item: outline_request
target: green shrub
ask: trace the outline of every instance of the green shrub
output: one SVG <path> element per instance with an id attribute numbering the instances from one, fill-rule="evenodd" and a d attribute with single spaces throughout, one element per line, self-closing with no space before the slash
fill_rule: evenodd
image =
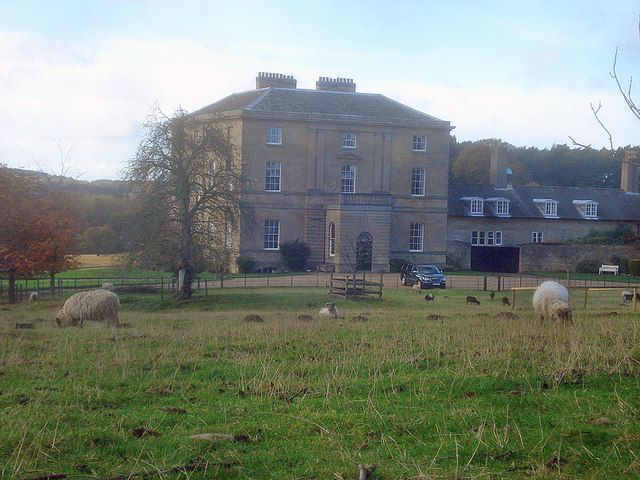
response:
<path id="1" fill-rule="evenodd" d="M 576 272 L 581 273 L 598 273 L 599 267 L 600 269 L 601 263 L 594 259 L 582 259 L 576 266 Z"/>
<path id="2" fill-rule="evenodd" d="M 308 258 L 310 254 L 310 247 L 304 242 L 298 239 L 292 241 L 286 242 L 280 245 L 280 253 L 283 261 L 286 267 L 289 271 L 301 271 L 305 270 Z"/>
<path id="3" fill-rule="evenodd" d="M 399 273 L 402 266 L 403 265 L 410 263 L 407 259 L 403 258 L 393 258 L 389 260 L 389 262 L 390 272 L 395 273 Z"/>
<path id="4" fill-rule="evenodd" d="M 629 272 L 629 259 L 623 258 L 619 258 L 618 262 L 619 268 L 619 273 L 622 274 L 628 274 Z"/>
<path id="5" fill-rule="evenodd" d="M 635 276 L 640 276 L 640 259 L 630 259 L 629 262 L 629 271 L 630 275 Z"/>
<path id="6" fill-rule="evenodd" d="M 240 273 L 251 273 L 255 271 L 256 267 L 256 263 L 254 257 L 244 256 L 239 256 L 236 260 L 236 264 Z"/>
<path id="7" fill-rule="evenodd" d="M 592 230 L 585 236 L 575 240 L 574 243 L 587 244 L 599 244 L 603 245 L 624 244 L 629 244 L 638 240 L 638 236 L 634 232 L 633 228 L 629 225 L 625 224 L 617 224 L 613 229 Z"/>

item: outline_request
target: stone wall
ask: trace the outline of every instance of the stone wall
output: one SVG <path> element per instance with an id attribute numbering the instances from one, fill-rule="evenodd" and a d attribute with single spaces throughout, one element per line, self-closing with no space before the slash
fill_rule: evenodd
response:
<path id="1" fill-rule="evenodd" d="M 471 261 L 471 245 L 468 243 L 457 241 L 447 241 L 446 264 L 446 268 L 458 270 L 466 270 L 470 269 Z"/>
<path id="2" fill-rule="evenodd" d="M 629 258 L 640 258 L 640 251 L 637 246 L 629 245 L 552 244 L 527 244 L 520 247 L 520 272 L 530 272 L 545 271 L 560 272 L 568 270 L 575 271 L 577 264 L 586 259 L 594 259 L 601 264 L 614 264 L 614 257 Z"/>

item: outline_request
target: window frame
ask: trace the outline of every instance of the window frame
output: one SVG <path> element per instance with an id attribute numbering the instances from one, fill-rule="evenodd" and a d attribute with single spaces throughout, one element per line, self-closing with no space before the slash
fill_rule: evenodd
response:
<path id="1" fill-rule="evenodd" d="M 424 223 L 416 222 L 410 222 L 409 247 L 409 252 L 419 253 L 424 251 Z"/>
<path id="2" fill-rule="evenodd" d="M 558 202 L 553 200 L 550 200 L 545 202 L 544 207 L 544 213 L 545 217 L 556 217 L 558 216 L 557 212 Z"/>
<path id="3" fill-rule="evenodd" d="M 281 192 L 281 184 L 282 166 L 282 162 L 266 162 L 265 167 L 265 192 Z M 273 183 L 273 179 L 277 179 L 277 189 L 269 188 L 270 184 L 270 179 Z M 277 172 L 277 176 L 274 174 L 276 171 L 272 168 L 277 165 Z"/>
<path id="4" fill-rule="evenodd" d="M 480 199 L 474 199 L 470 200 L 470 215 L 484 215 L 484 200 Z M 478 210 L 477 206 L 480 206 Z M 475 206 L 476 208 L 474 209 Z"/>
<path id="5" fill-rule="evenodd" d="M 544 233 L 539 231 L 534 231 L 532 232 L 531 243 L 544 243 Z"/>
<path id="6" fill-rule="evenodd" d="M 265 219 L 264 224 L 263 240 L 263 244 L 264 250 L 271 251 L 275 251 L 279 250 L 280 224 L 280 219 Z M 273 244 L 274 237 L 275 241 L 276 247 L 268 246 Z"/>
<path id="7" fill-rule="evenodd" d="M 266 145 L 282 145 L 283 135 L 283 131 L 282 127 L 268 126 L 266 132 Z M 277 135 L 273 134 L 272 130 L 277 131 Z M 274 139 L 277 139 L 277 141 L 270 141 Z"/>
<path id="8" fill-rule="evenodd" d="M 596 202 L 587 202 L 586 204 L 585 202 L 585 207 L 584 214 L 586 218 L 597 218 L 598 216 L 598 203 Z M 593 209 L 593 213 L 590 213 L 590 209 Z"/>
<path id="9" fill-rule="evenodd" d="M 341 166 L 340 185 L 340 194 L 352 194 L 356 192 L 356 185 L 357 169 L 355 164 L 349 164 Z M 345 187 L 349 187 L 348 190 L 350 191 L 345 191 Z M 348 177 L 344 176 L 348 172 Z M 348 171 L 344 170 L 348 168 Z"/>
<path id="10" fill-rule="evenodd" d="M 341 141 L 340 143 L 342 148 L 352 149 L 356 149 L 357 147 L 357 134 L 353 133 L 346 132 L 341 134 Z"/>
<path id="11" fill-rule="evenodd" d="M 412 152 L 426 152 L 427 148 L 427 134 L 414 134 L 412 141 Z"/>
<path id="12" fill-rule="evenodd" d="M 426 192 L 426 169 L 422 167 L 413 167 L 411 177 L 411 196 L 416 197 L 421 197 L 425 196 Z"/>
<path id="13" fill-rule="evenodd" d="M 502 199 L 504 200 L 497 200 L 496 203 L 496 215 L 503 216 L 509 216 L 510 214 L 510 200 L 506 200 Z"/>
<path id="14" fill-rule="evenodd" d="M 494 246 L 502 246 L 503 244 L 503 232 L 501 231 L 495 231 L 494 234 L 495 239 L 494 242 Z"/>

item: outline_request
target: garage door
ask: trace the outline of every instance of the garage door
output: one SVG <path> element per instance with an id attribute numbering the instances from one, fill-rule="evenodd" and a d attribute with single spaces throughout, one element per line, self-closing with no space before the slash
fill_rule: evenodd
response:
<path id="1" fill-rule="evenodd" d="M 491 272 L 518 273 L 519 268 L 519 247 L 489 247 L 471 246 L 471 269 L 476 271 Z"/>

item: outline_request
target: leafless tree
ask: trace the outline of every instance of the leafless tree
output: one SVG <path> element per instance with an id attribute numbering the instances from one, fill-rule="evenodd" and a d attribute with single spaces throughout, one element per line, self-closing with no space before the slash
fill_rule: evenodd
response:
<path id="1" fill-rule="evenodd" d="M 213 119 L 205 121 L 195 118 L 180 108 L 169 118 L 157 106 L 149 116 L 144 126 L 146 133 L 125 171 L 125 179 L 140 202 L 140 225 L 147 230 L 137 237 L 145 237 L 145 242 L 139 241 L 138 251 L 152 251 L 175 257 L 175 269 L 181 274 L 177 297 L 182 300 L 187 299 L 192 295 L 192 285 L 199 261 L 204 260 L 211 264 L 230 257 L 227 245 L 218 243 L 211 245 L 211 230 L 224 231 L 239 224 L 241 215 L 246 215 L 250 208 L 242 202 L 241 194 L 243 183 L 240 164 L 227 130 Z"/>

